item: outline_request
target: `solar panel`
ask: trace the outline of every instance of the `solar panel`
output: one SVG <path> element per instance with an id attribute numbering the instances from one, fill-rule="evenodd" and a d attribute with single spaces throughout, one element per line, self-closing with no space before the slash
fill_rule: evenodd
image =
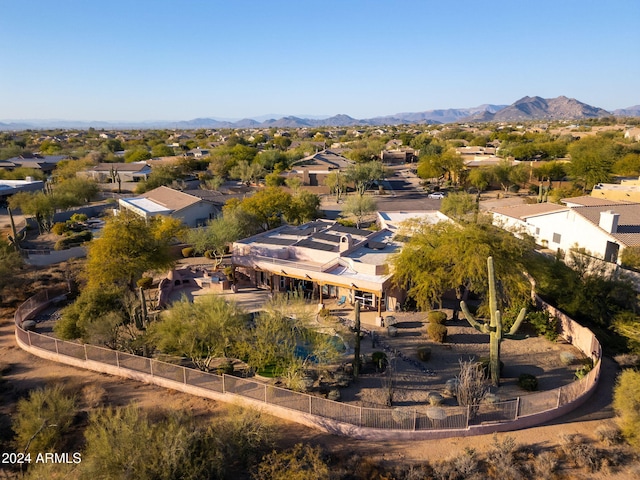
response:
<path id="1" fill-rule="evenodd" d="M 339 243 L 340 241 L 340 236 L 320 232 L 318 233 L 313 234 L 312 238 L 315 239 L 323 240 L 335 243 Z"/>
<path id="2" fill-rule="evenodd" d="M 336 224 L 331 227 L 330 231 L 331 230 L 343 233 L 348 233 L 354 235 L 365 236 L 365 237 L 372 233 L 368 230 L 367 230 L 350 227 L 346 227 L 338 224 Z"/>
<path id="3" fill-rule="evenodd" d="M 318 250 L 327 251 L 333 251 L 335 247 L 334 245 L 325 244 L 325 243 L 316 242 L 310 239 L 304 239 L 295 244 L 297 246 L 304 247 Z"/>
<path id="4" fill-rule="evenodd" d="M 296 239 L 292 239 L 272 237 L 265 237 L 265 238 L 258 240 L 258 243 L 287 246 L 292 245 L 297 241 Z"/>

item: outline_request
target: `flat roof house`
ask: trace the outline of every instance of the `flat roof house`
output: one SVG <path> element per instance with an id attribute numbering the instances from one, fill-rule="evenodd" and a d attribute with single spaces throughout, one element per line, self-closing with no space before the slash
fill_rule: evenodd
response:
<path id="1" fill-rule="evenodd" d="M 214 204 L 203 199 L 165 186 L 161 186 L 140 196 L 131 198 L 123 198 L 119 199 L 120 208 L 127 209 L 147 219 L 159 215 L 169 216 L 179 219 L 186 225 L 192 228 L 206 224 L 207 221 L 214 218 L 220 212 Z"/>
<path id="2" fill-rule="evenodd" d="M 318 299 L 320 306 L 326 298 L 338 298 L 340 303 L 360 301 L 361 305 L 378 311 L 378 324 L 382 324 L 382 311 L 395 311 L 397 305 L 404 300 L 404 293 L 392 287 L 389 259 L 402 245 L 394 239 L 394 233 L 390 230 L 371 231 L 342 226 L 335 222 L 326 220 L 319 220 L 299 226 L 283 226 L 233 243 L 232 254 L 232 263 L 239 272 L 248 276 L 251 282 L 260 288 L 265 288 L 275 292 L 282 292 L 302 289 L 306 297 Z"/>

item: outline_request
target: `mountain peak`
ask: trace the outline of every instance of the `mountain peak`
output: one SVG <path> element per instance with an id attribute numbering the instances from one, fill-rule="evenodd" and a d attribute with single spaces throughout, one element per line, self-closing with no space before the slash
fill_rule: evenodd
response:
<path id="1" fill-rule="evenodd" d="M 585 104 L 575 99 L 564 96 L 549 99 L 545 99 L 537 96 L 532 97 L 526 96 L 515 102 L 511 105 L 493 114 L 486 112 L 480 115 L 474 115 L 464 120 L 467 121 L 483 122 L 492 121 L 502 121 L 506 122 L 513 121 L 546 120 L 568 120 L 588 118 L 595 118 L 610 115 L 610 113 L 603 109 Z"/>

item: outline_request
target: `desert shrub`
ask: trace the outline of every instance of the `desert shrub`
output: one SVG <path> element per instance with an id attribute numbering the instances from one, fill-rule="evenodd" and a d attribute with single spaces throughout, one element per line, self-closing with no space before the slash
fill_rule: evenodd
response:
<path id="1" fill-rule="evenodd" d="M 441 405 L 444 400 L 443 396 L 436 392 L 430 392 L 428 395 L 428 400 L 430 405 L 432 406 L 436 406 Z"/>
<path id="2" fill-rule="evenodd" d="M 215 252 L 212 250 L 206 250 L 204 253 L 204 257 L 208 259 L 216 258 L 215 257 Z"/>
<path id="3" fill-rule="evenodd" d="M 181 253 L 184 258 L 188 258 L 194 255 L 195 249 L 192 247 L 186 247 L 181 250 Z"/>
<path id="4" fill-rule="evenodd" d="M 599 470 L 602 462 L 603 454 L 596 448 L 592 445 L 581 441 L 577 441 L 574 437 L 574 441 L 562 445 L 562 450 L 568 461 L 572 463 L 579 468 L 585 468 L 592 472 L 595 472 Z"/>
<path id="5" fill-rule="evenodd" d="M 220 375 L 224 374 L 229 375 L 233 374 L 234 370 L 234 365 L 232 361 L 228 359 L 220 363 L 216 368 L 216 372 L 219 376 Z"/>
<path id="6" fill-rule="evenodd" d="M 253 477 L 257 480 L 298 480 L 310 479 L 327 480 L 331 477 L 328 464 L 324 461 L 320 447 L 313 447 L 307 444 L 298 443 L 293 448 L 280 452 L 275 451 L 264 456 L 258 467 L 257 471 Z"/>
<path id="7" fill-rule="evenodd" d="M 476 362 L 459 360 L 460 371 L 457 377 L 458 382 L 456 396 L 460 406 L 470 406 L 469 414 L 471 418 L 475 417 L 478 410 L 479 406 L 488 390 L 484 380 L 484 375 L 481 368 Z"/>
<path id="8" fill-rule="evenodd" d="M 484 478 L 478 471 L 480 467 L 480 463 L 475 449 L 466 448 L 463 453 L 450 459 L 436 463 L 433 468 L 433 478 L 440 480 L 459 479 L 472 480 Z"/>
<path id="9" fill-rule="evenodd" d="M 493 393 L 488 393 L 483 397 L 483 402 L 484 404 L 493 405 L 497 404 L 501 402 L 501 400 L 499 396 Z"/>
<path id="10" fill-rule="evenodd" d="M 523 389 L 527 391 L 534 391 L 538 389 L 538 381 L 536 376 L 528 373 L 524 373 L 519 375 L 518 380 L 518 386 Z"/>
<path id="11" fill-rule="evenodd" d="M 385 369 L 388 364 L 388 359 L 386 353 L 381 351 L 376 351 L 372 353 L 372 363 L 375 365 L 376 369 L 381 370 Z"/>
<path id="12" fill-rule="evenodd" d="M 151 287 L 153 283 L 153 278 L 151 277 L 143 277 L 136 281 L 137 286 L 144 289 L 147 289 Z"/>
<path id="13" fill-rule="evenodd" d="M 445 312 L 434 310 L 427 312 L 427 319 L 429 323 L 442 324 L 443 324 L 447 321 L 447 316 Z"/>
<path id="14" fill-rule="evenodd" d="M 188 479 L 211 478 L 230 478 L 229 469 L 240 466 L 248 468 L 273 447 L 274 433 L 270 423 L 266 423 L 259 412 L 230 408 L 227 414 L 211 423 L 198 421 L 186 414 L 171 414 L 155 413 L 152 419 L 142 410 L 133 406 L 122 408 L 110 408 L 94 412 L 90 415 L 89 424 L 85 431 L 86 447 L 80 467 L 82 474 L 73 478 L 123 478 L 123 471 L 126 478 L 147 479 L 159 479 L 180 478 Z M 137 446 L 144 445 L 142 449 Z"/>
<path id="15" fill-rule="evenodd" d="M 56 336 L 62 339 L 70 340 L 79 338 L 82 336 L 83 332 L 82 328 L 78 325 L 77 317 L 70 315 L 63 315 L 55 322 L 53 329 Z"/>
<path id="16" fill-rule="evenodd" d="M 588 358 L 583 361 L 581 366 L 577 369 L 576 368 L 575 375 L 574 373 L 576 379 L 581 379 L 589 373 L 593 368 L 594 364 L 593 365 L 593 360 L 589 358 Z"/>
<path id="17" fill-rule="evenodd" d="M 88 219 L 88 216 L 86 214 L 80 213 L 75 213 L 71 215 L 70 220 L 70 221 L 75 223 L 84 222 Z"/>
<path id="18" fill-rule="evenodd" d="M 622 368 L 635 368 L 640 367 L 640 355 L 634 354 L 621 354 L 614 357 L 615 362 Z"/>
<path id="19" fill-rule="evenodd" d="M 526 317 L 529 322 L 535 330 L 538 335 L 542 335 L 550 341 L 555 341 L 558 336 L 558 321 L 556 317 L 551 317 L 548 311 L 534 311 L 528 313 Z"/>
<path id="20" fill-rule="evenodd" d="M 67 394 L 60 385 L 56 385 L 30 391 L 29 397 L 18 402 L 14 425 L 16 451 L 27 451 L 35 455 L 40 452 L 55 451 L 60 448 L 66 434 L 69 430 L 76 412 L 76 398 Z"/>
<path id="21" fill-rule="evenodd" d="M 513 437 L 507 435 L 501 442 L 495 433 L 492 442 L 492 447 L 487 453 L 487 458 L 489 466 L 488 472 L 492 478 L 503 479 L 511 479 L 516 480 L 525 478 L 519 469 L 517 463 L 516 454 L 518 447 Z"/>
<path id="22" fill-rule="evenodd" d="M 617 415 L 616 419 L 621 432 L 623 436 L 631 445 L 640 450 L 640 371 L 626 369 L 618 377 L 614 391 L 614 398 L 613 405 Z"/>
<path id="23" fill-rule="evenodd" d="M 439 343 L 443 343 L 446 341 L 447 331 L 447 326 L 435 323 L 429 323 L 427 326 L 427 332 L 430 338 L 435 342 Z"/>
<path id="24" fill-rule="evenodd" d="M 58 222 L 53 225 L 51 229 L 52 233 L 53 233 L 57 235 L 62 235 L 66 232 L 67 227 L 66 223 L 60 222 Z"/>
<path id="25" fill-rule="evenodd" d="M 420 360 L 425 362 L 430 360 L 432 351 L 430 347 L 424 346 L 418 347 L 417 354 L 417 355 Z"/>
<path id="26" fill-rule="evenodd" d="M 569 352 L 561 352 L 560 355 L 560 359 L 562 364 L 566 366 L 572 365 L 576 363 L 578 359 L 577 358 L 573 353 Z"/>
<path id="27" fill-rule="evenodd" d="M 57 241 L 54 246 L 54 251 L 63 250 L 71 247 L 72 246 L 76 246 L 91 240 L 93 235 L 91 231 L 85 231 L 63 238 Z"/>
<path id="28" fill-rule="evenodd" d="M 619 429 L 612 425 L 604 424 L 597 427 L 594 432 L 595 435 L 598 440 L 607 446 L 614 445 L 620 443 L 621 439 L 621 435 Z"/>
<path id="29" fill-rule="evenodd" d="M 89 408 L 95 408 L 99 407 L 103 404 L 106 399 L 107 395 L 105 388 L 100 385 L 96 384 L 88 384 L 82 388 L 82 397 L 86 406 Z"/>
<path id="30" fill-rule="evenodd" d="M 559 465 L 558 456 L 554 453 L 549 451 L 545 451 L 534 457 L 533 466 L 536 478 L 540 480 L 550 480 L 555 478 L 555 473 Z"/>

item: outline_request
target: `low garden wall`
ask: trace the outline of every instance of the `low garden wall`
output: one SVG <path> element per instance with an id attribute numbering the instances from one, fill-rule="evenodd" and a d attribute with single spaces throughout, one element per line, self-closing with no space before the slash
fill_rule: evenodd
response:
<path id="1" fill-rule="evenodd" d="M 567 413 L 584 403 L 596 388 L 599 379 L 601 348 L 593 333 L 554 309 L 551 313 L 559 317 L 563 336 L 594 361 L 594 368 L 580 380 L 559 388 L 489 405 L 480 405 L 473 416 L 469 407 L 432 407 L 424 412 L 407 409 L 388 409 L 370 408 L 346 404 L 311 395 L 291 391 L 252 379 L 245 379 L 230 375 L 218 375 L 91 345 L 60 340 L 24 329 L 22 323 L 53 303 L 62 299 L 60 292 L 44 291 L 29 299 L 17 309 L 14 317 L 16 341 L 21 348 L 39 357 L 74 366 L 127 378 L 203 397 L 260 409 L 273 415 L 332 433 L 356 438 L 376 440 L 393 439 L 430 439 L 483 434 L 521 429 L 544 423 Z"/>

